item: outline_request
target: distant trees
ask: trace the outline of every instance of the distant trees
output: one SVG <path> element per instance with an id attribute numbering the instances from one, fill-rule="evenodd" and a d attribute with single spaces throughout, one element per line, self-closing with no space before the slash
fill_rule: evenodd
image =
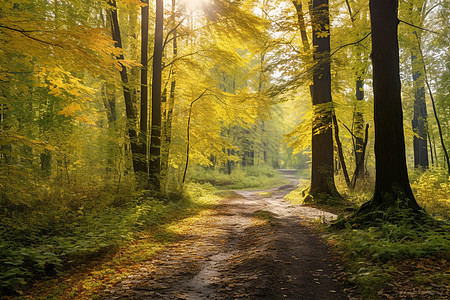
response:
<path id="1" fill-rule="evenodd" d="M 6 175 L 18 166 L 30 174 L 39 174 L 26 177 L 38 186 L 38 179 L 74 183 L 84 171 L 95 165 L 104 177 L 113 175 L 118 185 L 127 178 L 140 189 L 165 190 L 180 188 L 183 175 L 182 166 L 186 160 L 188 115 L 190 115 L 189 164 L 218 168 L 230 173 L 242 166 L 269 164 L 275 167 L 312 165 L 310 194 L 315 198 L 338 196 L 333 177 L 342 170 L 346 156 L 348 169 L 356 171 L 347 175 L 348 187 L 355 187 L 356 178 L 374 168 L 370 149 L 374 135 L 363 127 L 370 123 L 372 91 L 365 86 L 369 82 L 372 69 L 368 68 L 370 32 L 366 3 L 359 1 L 337 3 L 320 0 L 309 3 L 296 0 L 237 1 L 215 0 L 193 5 L 192 1 L 172 0 L 170 17 L 164 19 L 164 1 L 131 0 L 25 1 L 6 1 L 0 5 L 0 35 L 3 47 L 0 53 L 0 76 L 1 132 L 4 142 L 0 146 L 3 178 L 20 178 Z M 437 51 L 430 49 L 427 32 L 420 28 L 430 25 L 445 32 L 445 3 L 435 11 L 426 10 L 437 19 L 434 24 L 411 19 L 425 53 L 423 62 L 418 43 L 416 49 L 405 48 L 411 64 L 405 72 L 410 88 L 404 91 L 407 97 L 415 93 L 417 105 L 405 105 L 407 123 L 415 126 L 406 136 L 416 147 L 415 156 L 407 150 L 407 157 L 416 157 L 415 165 L 426 166 L 427 148 L 433 149 L 432 159 L 442 165 L 444 153 L 436 142 L 448 143 L 448 112 L 446 105 L 447 59 L 435 59 L 447 43 L 444 34 L 432 34 L 433 43 L 440 45 Z M 443 118 L 440 127 L 426 114 L 428 85 L 436 95 L 436 114 Z M 295 115 L 299 124 L 293 131 L 294 123 L 284 119 L 286 113 Z M 426 9 L 421 0 L 415 0 L 413 12 Z M 17 146 L 20 136 L 29 139 L 27 146 Z M 291 143 L 292 149 L 281 143 L 285 133 Z M 53 147 L 36 147 L 38 139 L 46 142 Z M 204 96 L 191 107 L 191 102 L 206 89 Z M 427 86 L 425 64 L 431 69 Z M 329 24 L 330 9 L 337 22 Z M 341 160 L 333 158 L 336 150 Z"/>

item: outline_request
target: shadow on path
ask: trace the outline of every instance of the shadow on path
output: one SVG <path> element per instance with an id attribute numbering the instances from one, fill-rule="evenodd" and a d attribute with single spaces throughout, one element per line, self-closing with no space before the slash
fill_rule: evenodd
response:
<path id="1" fill-rule="evenodd" d="M 236 191 L 235 195 L 227 198 L 191 225 L 189 234 L 182 236 L 162 253 L 142 264 L 140 271 L 108 290 L 105 299 L 286 299 L 309 300 L 346 299 L 341 283 L 337 279 L 336 264 L 326 246 L 301 223 L 307 220 L 319 218 L 333 219 L 334 215 L 312 208 L 308 208 L 290 204 L 282 198 L 296 187 L 297 177 L 294 170 L 281 170 L 282 175 L 289 179 L 291 183 L 277 188 L 259 191 Z"/>

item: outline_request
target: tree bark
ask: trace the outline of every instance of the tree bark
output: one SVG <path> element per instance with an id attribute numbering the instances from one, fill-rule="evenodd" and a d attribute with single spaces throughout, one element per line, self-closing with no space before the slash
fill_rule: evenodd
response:
<path id="1" fill-rule="evenodd" d="M 151 132 L 150 157 L 149 170 L 149 179 L 151 187 L 156 191 L 160 191 L 160 181 L 161 159 L 161 123 L 162 119 L 161 112 L 161 93 L 162 71 L 163 39 L 164 4 L 162 0 L 156 0 L 155 38 L 154 45 L 153 66 L 152 89 L 152 109 Z"/>
<path id="2" fill-rule="evenodd" d="M 357 214 L 365 214 L 371 212 L 382 211 L 386 212 L 392 208 L 397 209 L 408 208 L 416 211 L 421 210 L 415 199 L 409 184 L 405 154 L 405 150 L 401 96 L 401 86 L 399 72 L 399 53 L 397 32 L 398 22 L 397 14 L 398 4 L 397 0 L 370 0 L 370 9 L 372 33 L 372 53 L 373 75 L 374 106 L 375 144 L 376 174 L 375 191 L 372 199 L 361 207 Z"/>
<path id="3" fill-rule="evenodd" d="M 411 56 L 411 60 L 413 71 L 413 80 L 414 102 L 414 108 L 412 124 L 412 129 L 415 134 L 413 138 L 414 164 L 415 168 L 428 168 L 429 164 L 428 158 L 427 139 L 427 112 L 425 98 L 425 84 L 422 72 L 421 71 L 421 64 L 418 62 L 416 53 L 418 52 L 417 49 L 413 49 L 413 53 Z"/>
<path id="4" fill-rule="evenodd" d="M 434 99 L 429 82 L 427 78 L 426 66 L 425 63 L 420 41 L 416 32 L 414 32 L 417 38 L 417 43 L 419 52 L 421 56 L 422 64 L 424 75 L 424 79 L 428 90 L 432 105 L 435 118 L 438 128 L 441 144 L 443 150 L 446 163 L 447 167 L 447 171 L 450 176 L 450 160 L 445 144 L 444 140 L 441 126 L 437 113 Z M 436 161 L 437 163 L 437 157 L 435 152 Z"/>
<path id="5" fill-rule="evenodd" d="M 147 176 L 148 172 L 147 155 L 147 142 L 148 120 L 148 46 L 149 24 L 149 5 L 148 0 L 141 0 L 145 6 L 141 7 L 141 78 L 140 90 L 141 92 L 140 107 L 140 113 L 139 140 L 138 138 L 139 146 L 139 152 L 141 159 L 138 172 L 141 172 L 143 187 L 148 188 Z"/>
<path id="6" fill-rule="evenodd" d="M 173 112 L 175 101 L 176 79 L 175 77 L 176 73 L 175 67 L 173 64 L 171 71 L 171 83 L 169 95 L 169 99 L 167 107 L 167 115 L 164 126 L 164 132 L 163 149 L 161 161 L 161 172 L 164 176 L 166 181 L 169 168 L 170 147 L 172 136 L 172 122 Z M 175 61 L 178 53 L 177 36 L 175 8 L 176 0 L 172 0 L 172 26 L 174 27 L 173 31 L 172 50 L 172 60 Z"/>
<path id="7" fill-rule="evenodd" d="M 365 135 L 365 136 L 362 148 L 361 155 L 356 163 L 355 171 L 354 172 L 351 182 L 351 189 L 354 189 L 356 185 L 357 178 L 358 178 L 360 173 L 363 172 L 364 167 L 364 163 L 366 148 L 368 141 L 368 136 L 369 124 L 366 124 Z"/>
<path id="8" fill-rule="evenodd" d="M 357 103 L 354 113 L 354 121 L 355 127 L 354 131 L 355 141 L 355 160 L 356 164 L 361 160 L 364 155 L 363 153 L 363 146 L 364 142 L 363 138 L 364 126 L 364 116 L 360 108 Z M 362 102 L 364 99 L 364 92 L 363 85 L 364 87 L 364 82 L 360 74 L 357 74 L 357 78 L 355 84 L 355 94 L 357 102 Z M 358 174 L 362 175 L 366 172 L 361 172 Z"/>
<path id="9" fill-rule="evenodd" d="M 120 73 L 122 84 L 125 104 L 127 123 L 128 134 L 130 141 L 130 145 L 132 156 L 133 169 L 136 174 L 139 170 L 139 166 L 140 162 L 138 145 L 137 143 L 136 120 L 136 114 L 133 106 L 132 99 L 129 87 L 129 83 L 128 78 L 127 69 L 125 65 L 121 64 L 121 68 Z M 115 47 L 122 49 L 122 42 L 118 20 L 116 1 L 115 0 L 111 0 L 107 2 L 111 7 L 110 14 L 111 12 L 111 19 L 112 37 L 115 42 Z M 116 58 L 120 61 L 124 59 L 123 55 L 121 54 Z"/>
<path id="10" fill-rule="evenodd" d="M 340 164 L 342 165 L 342 169 L 344 177 L 346 184 L 349 189 L 353 189 L 350 181 L 344 156 L 343 154 L 342 145 L 340 141 L 339 134 L 339 129 L 336 117 L 333 113 L 333 121 L 335 138 L 338 152 L 338 156 Z"/>
<path id="11" fill-rule="evenodd" d="M 364 125 L 364 116 L 362 110 L 360 106 L 364 99 L 364 81 L 363 77 L 365 72 L 364 67 L 357 64 L 356 67 L 355 97 L 357 101 L 355 107 L 353 115 L 354 125 L 355 125 L 353 137 L 354 137 L 355 168 L 355 171 L 352 180 L 354 179 L 356 184 L 357 179 L 366 173 L 364 170 L 360 171 L 359 169 L 357 173 L 358 164 L 360 161 L 364 161 L 364 155 L 363 151 L 364 145 L 363 135 Z M 347 9 L 352 23 L 352 27 L 355 28 L 356 27 L 355 22 L 356 20 L 348 0 L 346 0 Z M 359 63 L 363 64 L 363 57 L 362 52 L 358 45 L 356 45 L 355 52 L 355 58 Z M 361 167 L 364 169 L 364 163 Z M 355 185 L 352 183 L 353 189 Z"/>
<path id="12" fill-rule="evenodd" d="M 315 64 L 313 79 L 312 94 L 312 102 L 315 113 L 313 122 L 312 143 L 312 158 L 310 195 L 314 198 L 333 198 L 339 195 L 336 189 L 334 181 L 333 154 L 332 117 L 332 110 L 330 62 L 330 41 L 328 0 L 313 0 L 312 5 L 313 42 L 314 52 L 313 56 Z"/>
<path id="13" fill-rule="evenodd" d="M 297 14 L 298 24 L 301 36 L 303 47 L 304 52 L 310 51 L 309 50 L 309 44 L 307 35 L 306 28 L 303 11 L 302 6 L 302 2 L 298 0 L 294 0 L 293 2 L 295 9 L 296 7 Z"/>

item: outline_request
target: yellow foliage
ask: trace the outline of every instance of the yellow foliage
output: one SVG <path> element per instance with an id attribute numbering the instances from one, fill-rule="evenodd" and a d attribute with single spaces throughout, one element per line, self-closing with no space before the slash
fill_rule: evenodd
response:
<path id="1" fill-rule="evenodd" d="M 69 106 L 65 107 L 65 108 L 57 114 L 62 115 L 63 115 L 67 117 L 70 116 L 75 116 L 75 112 L 77 111 L 81 111 L 82 110 L 81 106 L 77 103 L 70 103 Z"/>
<path id="2" fill-rule="evenodd" d="M 450 176 L 446 175 L 445 170 L 438 172 L 432 170 L 428 170 L 419 176 L 419 178 L 411 184 L 412 189 L 419 204 L 428 212 L 434 215 L 448 218 L 450 210 Z"/>

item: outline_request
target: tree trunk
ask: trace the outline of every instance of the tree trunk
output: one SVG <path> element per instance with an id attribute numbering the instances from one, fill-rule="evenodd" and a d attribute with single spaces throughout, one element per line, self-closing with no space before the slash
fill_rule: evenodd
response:
<path id="1" fill-rule="evenodd" d="M 162 118 L 161 113 L 161 92 L 162 70 L 163 40 L 163 23 L 164 5 L 163 0 L 156 0 L 155 38 L 154 45 L 153 66 L 152 89 L 152 109 L 151 132 L 150 157 L 149 169 L 150 183 L 152 187 L 155 191 L 160 191 L 160 181 L 161 159 L 161 122 Z"/>
<path id="2" fill-rule="evenodd" d="M 139 167 L 138 171 L 141 177 L 141 184 L 145 189 L 149 188 L 148 183 L 147 145 L 148 117 L 148 46 L 149 24 L 149 9 L 148 0 L 141 0 L 145 6 L 141 7 L 141 77 L 140 91 L 141 93 L 140 102 L 140 114 L 139 133 L 138 142 L 140 162 L 138 166 Z"/>
<path id="3" fill-rule="evenodd" d="M 392 213 L 391 209 L 412 209 L 419 212 L 420 208 L 415 199 L 409 184 L 405 154 L 405 150 L 401 96 L 401 86 L 399 72 L 399 53 L 397 33 L 398 20 L 397 15 L 398 2 L 394 0 L 370 0 L 370 9 L 372 33 L 372 53 L 373 75 L 374 106 L 375 144 L 376 174 L 375 191 L 372 199 L 361 207 L 357 215 L 381 211 Z M 370 221 L 374 221 L 373 216 Z"/>
<path id="4" fill-rule="evenodd" d="M 336 189 L 334 181 L 333 154 L 332 117 L 332 109 L 330 63 L 330 48 L 329 21 L 328 0 L 313 0 L 312 5 L 313 41 L 315 69 L 313 77 L 312 98 L 312 102 L 315 113 L 313 121 L 312 144 L 312 162 L 310 195 L 314 198 L 319 196 L 324 199 L 337 197 L 339 195 Z M 318 129 L 321 132 L 317 133 Z"/>
<path id="5" fill-rule="evenodd" d="M 351 182 L 351 189 L 354 189 L 356 185 L 357 178 L 358 178 L 360 173 L 365 171 L 362 170 L 365 168 L 364 164 L 364 160 L 366 151 L 366 147 L 368 142 L 368 136 L 369 124 L 366 124 L 365 135 L 365 136 L 361 152 L 361 155 L 356 163 L 355 171 L 354 172 Z"/>
<path id="6" fill-rule="evenodd" d="M 175 66 L 172 66 L 171 73 L 171 84 L 170 88 L 169 99 L 167 107 L 167 117 L 164 126 L 164 132 L 163 149 L 161 161 L 162 163 L 161 167 L 161 171 L 164 176 L 166 181 L 169 168 L 170 147 L 172 135 L 172 122 L 173 112 L 175 101 L 176 78 L 175 77 L 176 72 L 175 70 Z M 177 36 L 175 13 L 175 8 L 176 0 L 172 0 L 172 25 L 174 28 L 173 32 L 172 49 L 172 60 L 174 61 L 176 58 L 178 53 Z"/>
<path id="7" fill-rule="evenodd" d="M 427 134 L 430 148 L 430 152 L 431 164 L 434 165 L 433 151 L 431 137 L 428 130 L 427 129 Z"/>
<path id="8" fill-rule="evenodd" d="M 354 114 L 354 120 L 355 128 L 354 132 L 355 140 L 355 159 L 356 165 L 364 155 L 363 153 L 363 147 L 364 141 L 363 137 L 364 133 L 364 116 L 361 110 L 361 107 L 359 107 L 358 103 L 355 109 Z M 363 88 L 364 84 L 362 77 L 358 75 L 355 85 L 355 92 L 356 100 L 360 102 L 364 101 L 364 92 Z M 359 174 L 363 175 L 366 172 L 360 172 Z"/>
<path id="9" fill-rule="evenodd" d="M 141 161 L 139 157 L 139 151 L 137 142 L 136 123 L 136 116 L 132 101 L 131 95 L 128 83 L 128 78 L 127 69 L 125 65 L 121 64 L 120 74 L 122 82 L 125 105 L 127 121 L 128 134 L 130 142 L 132 157 L 133 169 L 136 174 L 139 170 L 139 166 Z M 122 42 L 118 20 L 116 1 L 115 0 L 111 0 L 107 3 L 111 6 L 110 14 L 111 12 L 111 19 L 112 37 L 115 43 L 116 48 L 122 49 Z M 116 58 L 120 61 L 124 59 L 123 55 L 121 54 Z"/>
<path id="10" fill-rule="evenodd" d="M 441 126 L 437 113 L 434 99 L 429 82 L 427 78 L 426 65 L 425 66 L 424 56 L 421 47 L 421 43 L 419 38 L 417 32 L 413 32 L 416 36 L 418 49 L 421 56 L 422 65 L 424 74 L 424 79 L 428 90 L 432 105 L 435 118 L 437 125 L 442 148 L 444 153 L 444 157 L 446 162 L 448 175 L 449 174 L 450 176 L 450 160 L 445 144 L 444 140 Z"/>
<path id="11" fill-rule="evenodd" d="M 362 103 L 364 99 L 364 81 L 363 76 L 365 72 L 364 66 L 360 66 L 356 63 L 356 68 L 355 95 L 356 101 L 355 109 L 353 114 L 353 118 L 355 127 L 353 137 L 354 135 L 354 142 L 355 164 L 356 165 L 354 174 L 352 180 L 354 179 L 355 181 L 366 173 L 365 170 L 361 170 L 355 171 L 358 169 L 358 165 L 360 161 L 364 161 L 364 152 L 363 154 L 364 142 L 363 138 L 364 130 L 364 116 L 361 107 L 360 103 Z M 355 52 L 355 58 L 359 63 L 363 64 L 363 55 L 361 50 L 358 45 L 356 45 Z M 354 29 L 356 27 L 355 22 L 356 20 L 348 0 L 346 1 L 348 12 Z M 362 168 L 364 168 L 364 164 L 362 164 Z M 353 188 L 356 185 L 352 184 Z"/>
<path id="12" fill-rule="evenodd" d="M 302 9 L 302 5 L 301 1 L 297 0 L 294 0 L 293 2 L 295 9 L 296 7 L 297 14 L 298 24 L 301 36 L 303 47 L 304 52 L 310 51 L 309 50 L 309 45 L 304 18 L 303 10 Z"/>
<path id="13" fill-rule="evenodd" d="M 349 189 L 353 189 L 352 188 L 351 184 L 346 165 L 344 156 L 343 154 L 342 145 L 340 141 L 339 134 L 339 129 L 336 117 L 333 113 L 333 119 L 334 131 L 337 148 L 338 155 L 339 161 L 342 166 L 342 169 L 344 177 L 346 184 Z"/>
<path id="14" fill-rule="evenodd" d="M 413 49 L 413 53 L 411 56 L 411 60 L 413 71 L 413 80 L 414 102 L 414 110 L 412 124 L 412 129 L 415 134 L 413 138 L 414 164 L 415 168 L 421 167 L 424 168 L 428 168 L 429 164 L 428 160 L 427 137 L 427 112 L 425 98 L 425 84 L 422 72 L 422 67 L 420 63 L 417 59 L 417 49 Z"/>

